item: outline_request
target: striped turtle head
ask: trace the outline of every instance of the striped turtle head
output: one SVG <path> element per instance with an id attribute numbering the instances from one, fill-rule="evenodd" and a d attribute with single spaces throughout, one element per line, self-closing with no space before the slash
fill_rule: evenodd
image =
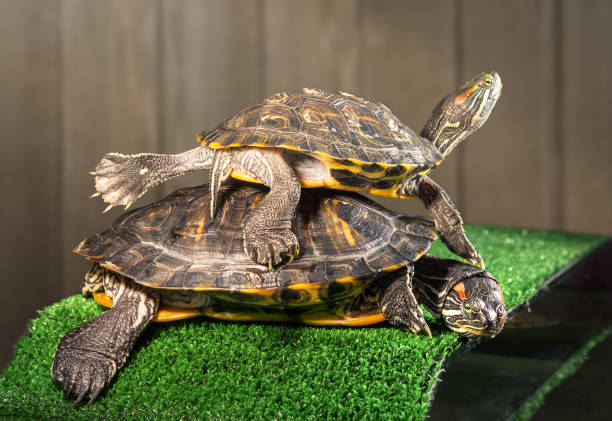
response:
<path id="1" fill-rule="evenodd" d="M 442 311 L 442 319 L 448 328 L 468 337 L 478 336 L 493 337 L 501 331 L 507 318 L 507 314 L 503 295 L 498 282 L 490 277 L 475 276 L 456 283 L 449 291 L 446 297 Z"/>
<path id="2" fill-rule="evenodd" d="M 444 156 L 448 155 L 460 142 L 485 123 L 501 94 L 502 84 L 499 74 L 493 71 L 489 73 L 480 73 L 441 100 L 434 109 L 431 116 L 420 134 L 434 143 Z"/>

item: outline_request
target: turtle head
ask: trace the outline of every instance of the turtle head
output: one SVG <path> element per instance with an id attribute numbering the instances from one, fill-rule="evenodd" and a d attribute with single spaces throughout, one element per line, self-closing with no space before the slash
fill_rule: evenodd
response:
<path id="1" fill-rule="evenodd" d="M 449 291 L 446 297 L 442 311 L 442 319 L 448 328 L 468 337 L 478 336 L 493 337 L 501 331 L 507 318 L 507 314 L 503 295 L 498 282 L 486 272 L 478 276 L 471 277 L 455 284 Z"/>
<path id="2" fill-rule="evenodd" d="M 433 110 L 432 114 L 420 134 L 434 143 L 444 156 L 448 155 L 460 142 L 485 123 L 501 94 L 502 84 L 499 74 L 493 71 L 489 73 L 480 73 L 453 92 L 444 97 Z"/>

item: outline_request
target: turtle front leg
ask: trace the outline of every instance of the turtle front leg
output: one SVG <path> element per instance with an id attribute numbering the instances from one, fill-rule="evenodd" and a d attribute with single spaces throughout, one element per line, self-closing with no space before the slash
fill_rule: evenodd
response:
<path id="1" fill-rule="evenodd" d="M 78 403 L 89 395 L 89 403 L 93 402 L 124 364 L 136 340 L 152 319 L 158 307 L 158 298 L 145 288 L 113 272 L 106 271 L 105 290 L 114 301 L 113 307 L 95 318 L 71 330 L 62 338 L 57 346 L 51 371 L 53 379 L 59 383 L 69 397 L 74 397 Z"/>
<path id="2" fill-rule="evenodd" d="M 411 278 L 413 271 L 411 266 L 405 275 L 396 277 L 386 281 L 381 281 L 386 283 L 382 288 L 379 297 L 379 304 L 384 317 L 393 325 L 398 327 L 407 329 L 414 333 L 424 331 L 427 335 L 431 337 L 431 331 L 424 318 L 421 308 L 418 303 L 412 290 L 412 280 Z"/>
<path id="3" fill-rule="evenodd" d="M 104 201 L 110 204 L 106 211 L 114 206 L 123 205 L 128 207 L 148 190 L 156 185 L 169 179 L 191 171 L 210 169 L 212 163 L 213 151 L 206 147 L 198 147 L 183 153 L 174 155 L 166 154 L 143 153 L 131 155 L 125 155 L 117 153 L 107 153 L 96 167 L 96 171 L 92 173 L 95 177 L 95 186 L 97 191 L 93 196 L 101 195 Z"/>
<path id="4" fill-rule="evenodd" d="M 246 175 L 265 184 L 270 190 L 248 215 L 243 222 L 244 243 L 246 253 L 257 263 L 270 266 L 279 265 L 286 256 L 292 260 L 299 252 L 299 245 L 296 235 L 291 231 L 292 223 L 301 191 L 300 181 L 295 173 L 284 160 L 281 153 L 269 148 L 237 148 L 217 151 L 211 173 L 211 212 L 215 213 L 219 184 L 232 173 Z"/>
<path id="5" fill-rule="evenodd" d="M 463 222 L 460 214 L 450 197 L 444 189 L 427 176 L 424 176 L 419 178 L 410 180 L 404 188 L 405 194 L 410 195 L 414 195 L 421 199 L 435 221 L 436 228 L 443 243 L 447 246 L 449 250 L 473 264 L 484 269 L 485 266 L 481 256 L 469 240 L 463 228 Z"/>

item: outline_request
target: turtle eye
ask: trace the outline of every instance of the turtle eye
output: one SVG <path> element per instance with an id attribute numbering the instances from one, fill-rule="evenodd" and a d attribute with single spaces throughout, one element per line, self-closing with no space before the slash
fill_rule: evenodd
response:
<path id="1" fill-rule="evenodd" d="M 469 302 L 467 301 L 465 302 L 463 307 L 466 314 L 469 315 L 472 313 L 472 308 Z"/>
<path id="2" fill-rule="evenodd" d="M 493 81 L 490 77 L 486 77 L 488 78 L 485 78 L 483 82 L 484 86 L 488 86 L 487 87 L 492 85 Z"/>

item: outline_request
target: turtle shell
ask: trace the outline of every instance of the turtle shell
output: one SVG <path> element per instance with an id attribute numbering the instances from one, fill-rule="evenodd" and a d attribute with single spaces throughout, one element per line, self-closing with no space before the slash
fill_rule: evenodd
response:
<path id="1" fill-rule="evenodd" d="M 432 142 L 418 135 L 398 119 L 385 105 L 369 101 L 344 92 L 333 93 L 322 90 L 306 88 L 297 93 L 287 92 L 274 95 L 266 99 L 260 104 L 249 107 L 222 123 L 215 129 L 203 132 L 197 138 L 202 145 L 215 149 L 245 146 L 264 147 L 277 147 L 308 154 L 323 160 L 335 168 L 340 167 L 348 171 L 372 179 L 389 181 L 426 173 L 442 161 L 442 155 Z"/>
<path id="2" fill-rule="evenodd" d="M 356 193 L 345 193 L 324 189 L 309 189 L 302 194 L 293 228 L 300 243 L 300 254 L 297 259 L 271 271 L 265 266 L 257 265 L 243 250 L 242 220 L 266 193 L 266 189 L 258 185 L 239 183 L 230 183 L 221 189 L 224 199 L 214 221 L 209 218 L 209 186 L 203 186 L 178 190 L 163 200 L 129 212 L 118 218 L 110 229 L 85 239 L 73 251 L 150 288 L 201 291 L 212 293 L 230 292 L 234 295 L 230 301 L 241 303 L 256 301 L 260 304 L 286 302 L 310 304 L 313 291 L 324 301 L 330 294 L 339 299 L 342 294 L 361 289 L 377 273 L 394 270 L 415 261 L 425 252 L 436 237 L 433 222 L 427 218 L 397 215 Z"/>

